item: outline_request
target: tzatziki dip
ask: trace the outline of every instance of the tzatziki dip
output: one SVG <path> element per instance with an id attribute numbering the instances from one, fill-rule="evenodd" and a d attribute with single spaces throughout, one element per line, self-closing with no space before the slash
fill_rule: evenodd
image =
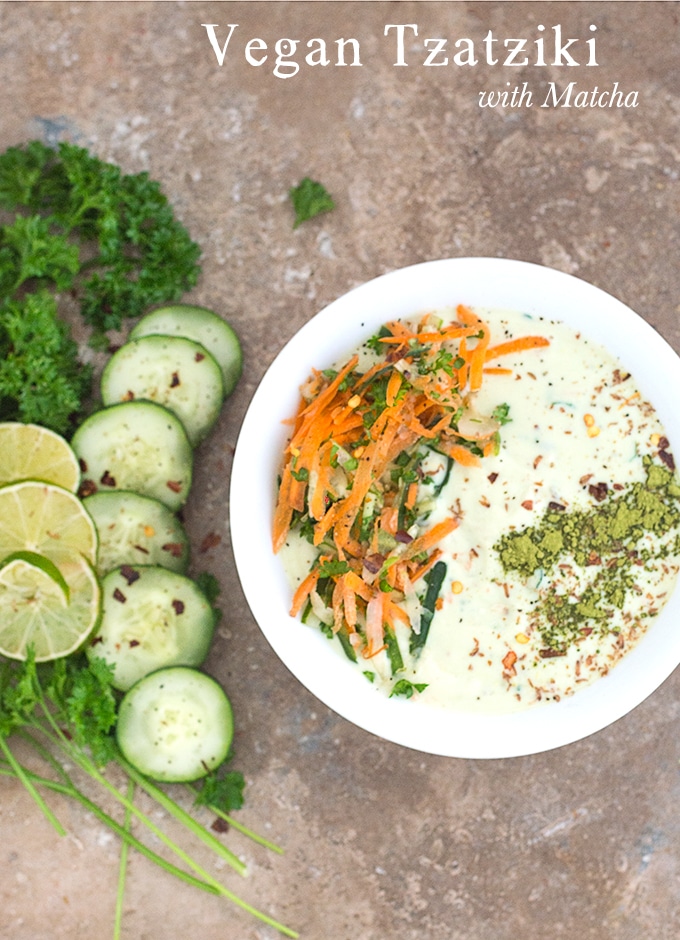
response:
<path id="1" fill-rule="evenodd" d="M 291 613 L 328 635 L 348 663 L 388 696 L 406 696 L 449 709 L 503 712 L 558 701 L 608 673 L 638 641 L 673 591 L 680 566 L 680 490 L 670 446 L 657 414 L 620 361 L 567 325 L 513 311 L 471 309 L 459 306 L 391 322 L 332 368 L 310 374 L 281 464 L 272 540 L 291 584 Z"/>

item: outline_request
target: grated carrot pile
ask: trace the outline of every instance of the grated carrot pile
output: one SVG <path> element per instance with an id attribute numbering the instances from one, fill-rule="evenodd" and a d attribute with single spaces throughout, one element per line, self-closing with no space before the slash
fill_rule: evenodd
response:
<path id="1" fill-rule="evenodd" d="M 313 566 L 295 592 L 290 609 L 293 617 L 311 608 L 333 634 L 340 634 L 349 655 L 370 658 L 389 647 L 398 622 L 418 631 L 409 619 L 407 599 L 441 556 L 440 544 L 459 524 L 452 514 L 427 528 L 433 484 L 421 465 L 425 455 L 434 451 L 442 455 L 442 466 L 479 467 L 484 457 L 497 451 L 499 424 L 486 420 L 484 438 L 471 440 L 458 431 L 458 422 L 487 374 L 502 371 L 485 365 L 501 356 L 547 344 L 543 337 L 523 337 L 491 347 L 489 326 L 467 306 L 457 306 L 455 321 L 443 327 L 435 317 L 425 315 L 414 327 L 402 321 L 389 321 L 369 343 L 377 358 L 365 371 L 359 371 L 359 355 L 354 356 L 338 371 L 314 372 L 302 389 L 302 398 L 284 455 L 273 522 L 272 539 L 275 553 L 283 547 L 291 530 L 300 530 L 319 551 Z"/>

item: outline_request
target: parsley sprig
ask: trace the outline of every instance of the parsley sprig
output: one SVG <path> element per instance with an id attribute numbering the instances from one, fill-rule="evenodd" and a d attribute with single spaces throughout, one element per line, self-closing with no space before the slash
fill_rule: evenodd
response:
<path id="1" fill-rule="evenodd" d="M 200 249 L 179 221 L 158 183 L 144 173 L 125 175 L 118 166 L 106 162 L 82 148 L 64 141 L 55 149 L 36 141 L 10 148 L 0 155 L 0 208 L 12 216 L 0 228 L 0 419 L 41 423 L 62 434 L 71 430 L 90 391 L 90 370 L 82 364 L 68 331 L 56 319 L 65 294 L 78 303 L 83 318 L 92 330 L 92 346 L 107 346 L 106 331 L 120 328 L 127 318 L 138 316 L 149 306 L 174 301 L 198 281 Z M 15 324 L 18 317 L 24 325 L 20 331 Z"/>

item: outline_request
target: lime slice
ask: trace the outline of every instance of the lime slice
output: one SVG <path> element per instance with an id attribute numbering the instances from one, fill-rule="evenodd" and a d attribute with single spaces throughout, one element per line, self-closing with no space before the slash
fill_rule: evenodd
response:
<path id="1" fill-rule="evenodd" d="M 37 661 L 47 661 L 68 655 L 80 647 L 96 626 L 100 612 L 101 593 L 99 583 L 91 564 L 78 552 L 73 551 L 63 554 L 57 571 L 58 577 L 54 577 L 55 564 L 49 559 L 33 553 L 18 553 L 0 568 L 0 654 L 13 659 L 25 660 L 31 648 Z"/>
<path id="2" fill-rule="evenodd" d="M 97 537 L 94 523 L 78 497 L 69 491 L 55 485 L 36 481 L 25 481 L 0 487 L 0 560 L 18 551 L 31 551 L 45 556 L 60 567 L 62 558 L 68 558 L 73 551 L 80 553 L 94 565 L 96 559 Z"/>
<path id="3" fill-rule="evenodd" d="M 80 472 L 77 457 L 66 440 L 54 432 L 40 425 L 15 422 L 0 423 L 0 485 L 16 481 L 32 479 L 53 483 L 73 492 L 77 490 L 80 479 Z"/>
<path id="4" fill-rule="evenodd" d="M 70 589 L 63 575 L 58 567 L 48 558 L 35 552 L 29 551 L 18 551 L 13 553 L 2 561 L 0 565 L 0 569 L 4 568 L 8 564 L 15 561 L 22 561 L 39 570 L 50 578 L 62 591 L 66 602 L 70 602 Z"/>

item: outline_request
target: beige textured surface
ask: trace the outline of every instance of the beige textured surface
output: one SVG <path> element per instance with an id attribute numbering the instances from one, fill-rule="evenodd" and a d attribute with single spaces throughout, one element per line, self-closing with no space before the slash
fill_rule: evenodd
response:
<path id="1" fill-rule="evenodd" d="M 263 372 L 285 340 L 323 305 L 364 280 L 409 263 L 445 256 L 498 255 L 544 263 L 583 277 L 630 304 L 680 350 L 678 245 L 680 130 L 680 7 L 675 3 L 1 3 L 0 7 L 1 148 L 38 136 L 50 143 L 66 137 L 133 171 L 148 170 L 162 185 L 204 252 L 203 276 L 191 299 L 221 310 L 243 337 L 246 373 L 209 443 L 204 444 L 187 520 L 195 545 L 216 531 L 222 542 L 195 562 L 220 576 L 225 618 L 209 667 L 227 686 L 237 715 L 236 764 L 248 778 L 248 799 L 240 818 L 287 847 L 284 859 L 253 847 L 234 832 L 226 838 L 252 868 L 246 883 L 225 874 L 228 885 L 299 930 L 305 940 L 540 940 L 547 937 L 586 940 L 672 940 L 680 935 L 680 722 L 677 674 L 629 716 L 588 740 L 545 755 L 491 762 L 431 758 L 380 741 L 337 718 L 299 686 L 268 648 L 243 601 L 230 554 L 227 492 L 231 455 L 247 404 Z M 75 807 L 54 802 L 72 835 L 56 838 L 18 786 L 0 780 L 0 939 L 5 940 L 86 940 L 111 936 L 119 849 L 95 820 Z M 170 882 L 140 858 L 132 857 L 124 921 L 124 940 L 263 940 L 275 935 L 229 905 Z M 417 23 L 423 38 L 459 36 L 538 37 L 536 26 L 561 24 L 564 36 L 587 38 L 596 23 L 599 67 L 423 67 L 424 49 L 409 41 L 409 66 L 395 68 L 393 42 L 382 35 L 385 23 Z M 363 65 L 308 69 L 285 81 L 272 75 L 272 56 L 262 68 L 249 67 L 242 54 L 246 38 L 302 38 L 359 38 Z M 619 86 L 640 93 L 637 109 L 479 109 L 478 91 L 526 82 L 542 102 L 550 80 L 589 88 Z M 293 231 L 287 190 L 307 174 L 322 180 L 337 200 L 337 210 Z M 238 24 L 224 67 L 219 68 L 200 23 Z"/>

